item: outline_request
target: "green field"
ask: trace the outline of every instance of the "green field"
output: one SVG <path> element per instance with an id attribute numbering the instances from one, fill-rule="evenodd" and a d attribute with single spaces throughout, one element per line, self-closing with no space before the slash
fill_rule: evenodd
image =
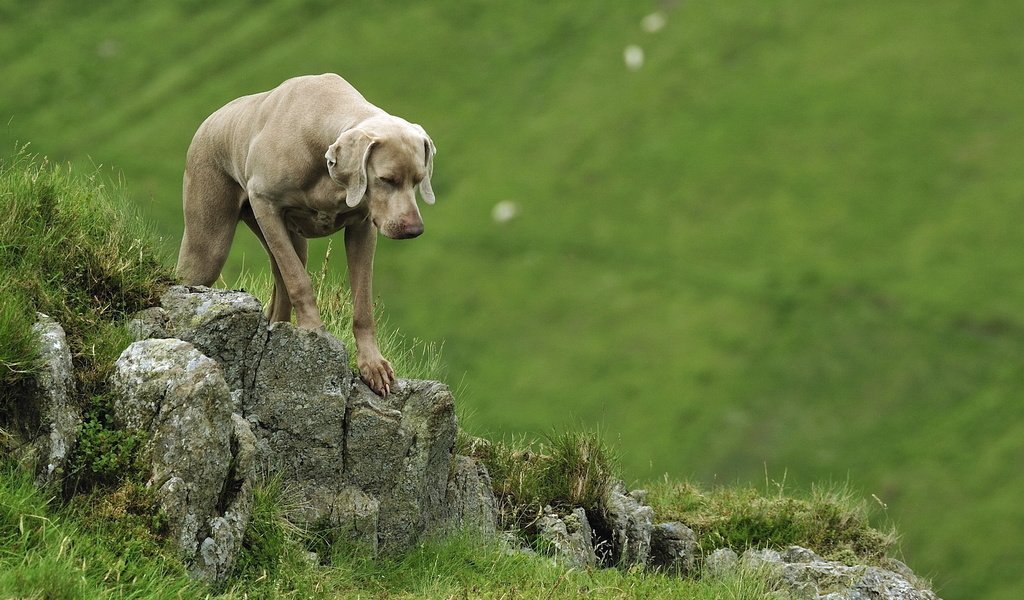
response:
<path id="1" fill-rule="evenodd" d="M 520 3 L 512 10 L 481 1 L 359 3 L 277 2 L 254 8 L 245 3 L 26 3 L 0 0 L 0 148 L 8 155 L 19 142 L 52 159 L 108 165 L 162 234 L 172 257 L 180 234 L 180 182 L 185 150 L 201 119 L 233 97 L 269 88 L 292 75 L 337 71 L 374 102 L 427 128 L 438 147 L 433 186 L 439 203 L 423 210 L 428 232 L 415 241 L 379 243 L 375 285 L 390 323 L 412 337 L 444 341 L 444 357 L 469 430 L 496 436 L 553 430 L 574 422 L 599 426 L 620 450 L 627 472 L 639 483 L 667 474 L 713 483 L 777 481 L 799 489 L 821 480 L 845 481 L 880 500 L 902 532 L 906 561 L 933 580 L 943 598 L 1017 598 L 1024 561 L 1024 377 L 1024 261 L 1019 232 L 1024 216 L 1024 3 L 981 1 L 887 2 L 695 1 L 670 4 L 664 29 L 646 34 L 639 24 L 658 2 Z M 243 230 L 225 278 L 267 262 L 253 237 Z M 638 72 L 625 69 L 623 47 L 642 45 L 647 60 Z M 496 224 L 490 210 L 505 199 L 519 204 L 517 218 Z"/>

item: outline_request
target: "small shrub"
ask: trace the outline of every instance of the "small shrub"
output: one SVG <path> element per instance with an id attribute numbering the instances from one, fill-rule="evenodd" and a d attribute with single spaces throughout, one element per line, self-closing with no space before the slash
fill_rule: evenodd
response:
<path id="1" fill-rule="evenodd" d="M 69 486 L 73 490 L 89 489 L 97 485 L 108 485 L 126 481 L 145 481 L 147 468 L 141 452 L 146 440 L 144 433 L 130 431 L 117 427 L 110 423 L 108 414 L 91 408 L 84 420 L 77 446 L 72 456 L 70 468 Z"/>
<path id="2" fill-rule="evenodd" d="M 550 435 L 541 441 L 512 440 L 472 446 L 473 442 L 466 439 L 460 444 L 470 454 L 483 461 L 488 469 L 499 504 L 502 527 L 529 530 L 543 508 L 549 505 L 556 509 L 568 509 L 579 506 L 589 511 L 597 510 L 601 492 L 616 472 L 616 460 L 597 432 L 568 431 Z"/>

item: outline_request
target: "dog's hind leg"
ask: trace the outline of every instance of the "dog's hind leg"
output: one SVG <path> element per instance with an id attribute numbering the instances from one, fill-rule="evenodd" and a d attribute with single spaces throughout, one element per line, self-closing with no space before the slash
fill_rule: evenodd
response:
<path id="1" fill-rule="evenodd" d="M 190 285 L 211 285 L 216 281 L 228 257 L 239 216 L 240 208 L 245 194 L 244 189 L 218 169 L 202 166 L 186 169 L 183 181 L 183 203 L 185 227 L 176 269 L 176 273 L 183 283 Z"/>

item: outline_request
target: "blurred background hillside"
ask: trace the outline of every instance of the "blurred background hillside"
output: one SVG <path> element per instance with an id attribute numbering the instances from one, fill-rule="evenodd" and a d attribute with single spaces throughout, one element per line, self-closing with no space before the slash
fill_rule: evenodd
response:
<path id="1" fill-rule="evenodd" d="M 807 2 L 765 0 L 517 3 L 510 8 L 481 0 L 367 3 L 317 1 L 105 3 L 0 0 L 0 149 L 7 155 L 20 143 L 54 160 L 111 167 L 164 238 L 171 261 L 181 232 L 180 189 L 185 150 L 204 117 L 237 96 L 265 90 L 294 75 L 339 72 L 383 109 L 424 125 L 438 147 L 433 186 L 439 202 L 423 210 L 427 233 L 413 242 L 380 241 L 374 287 L 390 323 L 414 338 L 444 341 L 445 360 L 470 431 L 492 435 L 538 434 L 571 424 L 600 425 L 636 482 L 668 476 L 710 483 L 769 482 L 804 488 L 821 481 L 846 482 L 887 505 L 886 513 L 903 531 L 906 560 L 935 583 L 943 598 L 1019 599 L 1024 561 L 1024 261 L 1020 228 L 1024 213 L 1024 3 L 978 0 Z M 242 269 L 266 269 L 264 252 L 243 226 L 224 277 L 230 284 Z"/>

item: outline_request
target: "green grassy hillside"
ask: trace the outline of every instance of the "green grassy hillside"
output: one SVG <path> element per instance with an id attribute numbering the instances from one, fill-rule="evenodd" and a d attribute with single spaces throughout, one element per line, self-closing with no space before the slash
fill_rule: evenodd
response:
<path id="1" fill-rule="evenodd" d="M 1024 321 L 1024 254 L 1018 250 L 1024 207 L 1024 107 L 1022 3 L 978 1 L 815 3 L 743 1 L 671 3 L 664 29 L 645 34 L 639 21 L 661 3 L 536 3 L 500 11 L 483 1 L 358 5 L 296 0 L 253 7 L 243 3 L 104 4 L 0 2 L 0 149 L 24 142 L 54 158 L 113 165 L 123 172 L 137 201 L 174 250 L 180 230 L 180 180 L 185 150 L 201 119 L 227 101 L 303 73 L 338 71 L 384 108 L 425 125 L 438 147 L 434 186 L 439 204 L 423 210 L 428 232 L 416 241 L 380 243 L 375 281 L 389 320 L 413 337 L 443 341 L 453 386 L 462 381 L 470 428 L 494 434 L 549 430 L 574 421 L 600 424 L 623 453 L 624 467 L 641 482 L 668 473 L 710 482 L 781 480 L 799 488 L 822 479 L 843 480 L 880 498 L 902 530 L 907 561 L 934 580 L 944 598 L 1013 598 L 1021 583 L 1024 481 L 1018 476 L 1024 453 Z M 266 261 L 254 239 L 243 232 L 225 278 Z M 624 68 L 622 53 L 628 43 L 644 47 L 646 63 L 635 73 Z M 520 215 L 505 224 L 492 221 L 491 208 L 504 199 L 518 203 Z"/>

